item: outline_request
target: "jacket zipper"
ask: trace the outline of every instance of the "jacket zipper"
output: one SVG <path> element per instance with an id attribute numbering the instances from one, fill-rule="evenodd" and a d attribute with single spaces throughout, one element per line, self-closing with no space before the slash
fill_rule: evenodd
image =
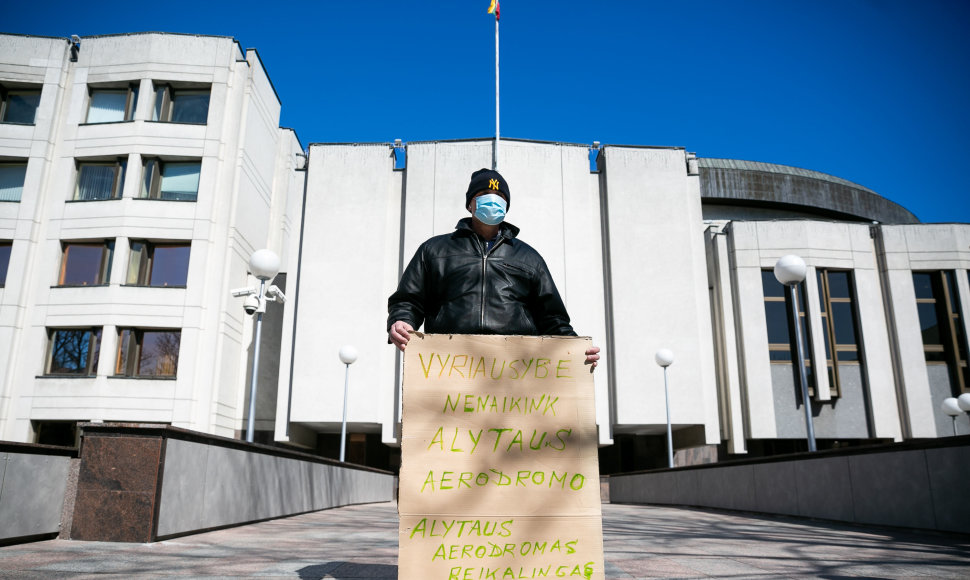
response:
<path id="1" fill-rule="evenodd" d="M 483 333 L 485 329 L 484 320 L 486 297 L 485 299 L 486 285 L 486 267 L 488 256 L 497 247 L 501 244 L 504 239 L 504 238 L 500 236 L 491 249 L 486 251 L 486 246 L 487 242 L 483 242 L 479 237 L 479 247 L 482 252 L 482 282 L 481 301 L 480 324 L 480 328 Z"/>

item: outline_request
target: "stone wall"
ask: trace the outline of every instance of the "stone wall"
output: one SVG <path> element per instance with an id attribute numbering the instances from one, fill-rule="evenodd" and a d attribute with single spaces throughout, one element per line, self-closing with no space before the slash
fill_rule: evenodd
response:
<path id="1" fill-rule="evenodd" d="M 0 442 L 0 544 L 58 535 L 61 528 L 62 509 L 72 461 L 77 451 L 71 448 Z"/>
<path id="2" fill-rule="evenodd" d="M 864 524 L 970 533 L 970 505 L 965 501 L 967 480 L 970 476 L 970 435 L 933 440 L 782 456 L 771 458 L 616 475 L 610 477 L 610 501 L 617 503 L 683 505 L 796 516 Z"/>
<path id="3" fill-rule="evenodd" d="M 389 501 L 394 499 L 395 477 L 388 472 L 279 448 L 244 442 L 166 426 L 109 426 L 83 423 L 79 478 L 70 539 L 98 541 L 144 542 L 340 506 L 363 503 Z"/>
<path id="4" fill-rule="evenodd" d="M 0 442 L 0 544 L 21 542 L 50 537 L 96 541 L 145 542 L 351 504 L 393 501 L 396 482 L 392 473 L 275 447 L 249 443 L 165 426 L 83 424 L 80 449 Z M 72 462 L 78 462 L 80 467 L 72 470 Z"/>

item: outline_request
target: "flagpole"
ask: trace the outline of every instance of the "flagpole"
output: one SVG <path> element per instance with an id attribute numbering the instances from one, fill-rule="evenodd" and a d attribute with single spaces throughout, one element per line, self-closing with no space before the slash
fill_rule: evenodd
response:
<path id="1" fill-rule="evenodd" d="M 495 103 L 496 110 L 495 117 L 495 141 L 493 151 L 492 170 L 498 170 L 498 162 L 500 138 L 500 112 L 499 89 L 499 17 L 498 8 L 496 8 L 495 29 Z"/>

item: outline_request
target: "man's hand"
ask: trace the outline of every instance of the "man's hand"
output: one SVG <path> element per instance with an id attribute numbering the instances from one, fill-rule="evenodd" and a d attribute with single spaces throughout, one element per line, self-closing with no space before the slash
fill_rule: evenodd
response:
<path id="1" fill-rule="evenodd" d="M 406 322 L 402 321 L 397 321 L 392 324 L 388 332 L 390 342 L 392 343 L 403 352 L 410 338 L 409 333 L 413 331 L 412 326 Z"/>
<path id="2" fill-rule="evenodd" d="M 593 372 L 597 365 L 597 361 L 601 358 L 599 354 L 601 348 L 594 346 L 585 351 L 586 357 L 585 364 L 590 365 L 590 372 Z"/>

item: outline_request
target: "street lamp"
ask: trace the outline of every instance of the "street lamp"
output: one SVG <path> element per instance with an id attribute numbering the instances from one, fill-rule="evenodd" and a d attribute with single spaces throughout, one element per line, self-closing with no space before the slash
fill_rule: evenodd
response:
<path id="1" fill-rule="evenodd" d="M 279 272 L 280 258 L 272 251 L 268 249 L 262 249 L 254 252 L 251 256 L 249 262 L 249 270 L 260 282 L 259 289 L 245 287 L 232 290 L 232 295 L 236 297 L 245 297 L 244 304 L 244 309 L 247 314 L 256 314 L 256 329 L 251 378 L 247 431 L 246 440 L 251 443 L 254 439 L 255 408 L 260 351 L 262 314 L 266 311 L 266 302 L 271 301 L 285 302 L 285 296 L 279 288 L 271 284 L 268 290 L 265 288 L 267 281 L 271 282 Z"/>
<path id="2" fill-rule="evenodd" d="M 339 352 L 340 361 L 345 364 L 345 380 L 343 404 L 343 414 L 341 436 L 340 459 L 341 463 L 345 461 L 346 434 L 347 418 L 348 384 L 349 384 L 349 366 L 356 361 L 358 356 L 356 348 L 350 345 L 344 345 Z"/>
<path id="3" fill-rule="evenodd" d="M 667 446 L 668 462 L 668 468 L 674 468 L 672 440 L 672 434 L 667 375 L 667 369 L 674 361 L 674 353 L 670 350 L 665 348 L 657 351 L 655 355 L 655 360 L 659 366 L 663 367 L 664 377 L 666 415 Z"/>
<path id="4" fill-rule="evenodd" d="M 808 448 L 810 452 L 816 451 L 816 446 L 810 401 L 808 396 L 807 373 L 804 358 L 804 346 L 802 341 L 801 322 L 799 314 L 796 286 L 806 278 L 807 266 L 803 259 L 795 255 L 785 255 L 778 260 L 774 268 L 774 275 L 779 282 L 788 287 L 793 310 L 792 314 L 795 324 L 796 345 L 802 400 L 804 409 L 807 434 Z"/>
<path id="5" fill-rule="evenodd" d="M 968 414 L 968 418 L 970 418 L 970 393 L 962 393 L 957 399 L 958 405 L 961 410 Z"/>
<path id="6" fill-rule="evenodd" d="M 956 417 L 960 415 L 963 411 L 957 398 L 950 397 L 942 400 L 941 408 L 945 414 L 951 417 L 953 433 L 954 436 L 957 435 L 956 424 Z"/>

